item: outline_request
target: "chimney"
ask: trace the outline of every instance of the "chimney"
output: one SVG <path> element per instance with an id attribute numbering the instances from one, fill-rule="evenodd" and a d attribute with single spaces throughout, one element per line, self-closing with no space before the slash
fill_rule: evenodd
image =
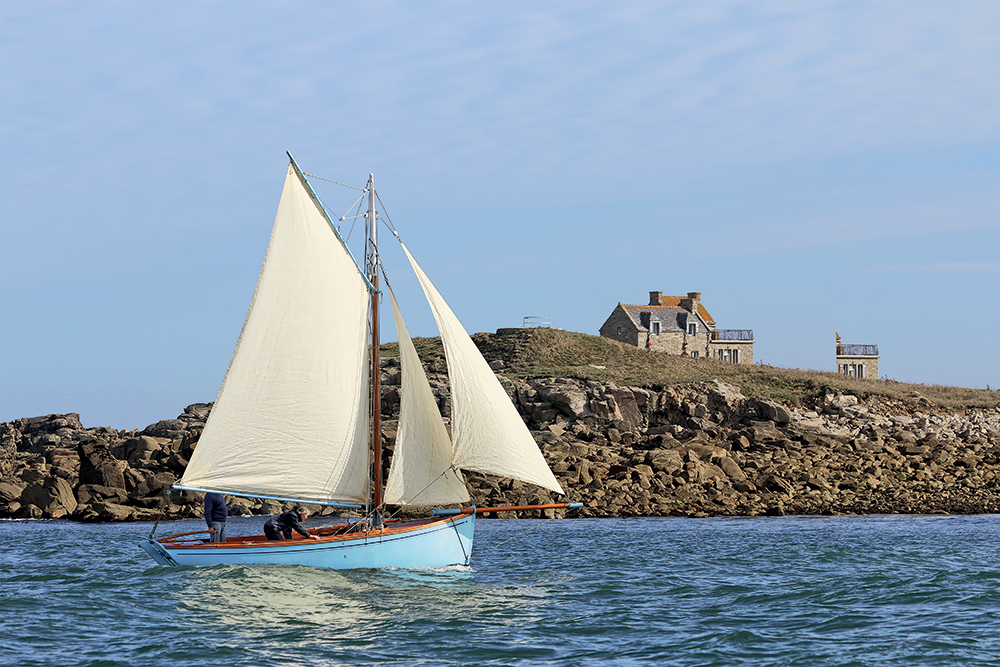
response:
<path id="1" fill-rule="evenodd" d="M 653 305 L 657 306 L 661 305 L 662 291 L 650 291 L 650 298 L 649 305 Z"/>
<path id="2" fill-rule="evenodd" d="M 679 305 L 692 313 L 696 313 L 700 304 L 700 292 L 688 292 L 686 298 L 682 298 Z"/>

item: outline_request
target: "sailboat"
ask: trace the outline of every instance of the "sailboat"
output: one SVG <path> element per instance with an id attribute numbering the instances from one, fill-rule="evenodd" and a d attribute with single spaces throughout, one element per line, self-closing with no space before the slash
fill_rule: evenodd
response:
<path id="1" fill-rule="evenodd" d="M 462 471 L 475 471 L 524 481 L 563 495 L 563 491 L 507 394 L 463 327 L 375 203 L 380 200 L 371 175 L 355 205 L 366 226 L 364 271 L 357 263 L 328 211 L 290 154 L 290 162 L 265 258 L 243 328 L 209 419 L 182 477 L 173 489 L 354 509 L 360 515 L 353 520 L 312 530 L 309 538 L 270 541 L 263 535 L 229 537 L 225 542 L 211 543 L 206 533 L 186 533 L 155 538 L 156 525 L 141 546 L 158 564 L 173 566 L 228 564 L 294 564 L 336 569 L 470 565 L 476 515 L 488 511 L 579 507 L 568 503 L 497 508 L 468 507 L 470 499 Z M 451 434 L 447 430 L 389 284 L 385 279 L 398 337 L 402 380 L 398 433 L 387 481 L 382 480 L 379 332 L 380 273 L 384 278 L 378 243 L 379 222 L 389 227 L 401 246 L 430 305 L 443 342 L 452 396 Z M 458 505 L 458 509 L 436 509 L 425 518 L 397 518 L 387 515 L 387 506 Z"/>

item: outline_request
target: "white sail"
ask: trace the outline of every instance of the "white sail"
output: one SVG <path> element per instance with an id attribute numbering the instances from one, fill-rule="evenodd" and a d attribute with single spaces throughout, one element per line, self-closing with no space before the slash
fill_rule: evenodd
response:
<path id="1" fill-rule="evenodd" d="M 455 464 L 461 468 L 526 481 L 562 494 L 563 490 L 549 468 L 530 433 L 503 388 L 462 325 L 403 244 L 401 244 L 429 302 L 439 329 L 446 355 L 452 392 L 452 434 L 455 450 Z"/>
<path id="2" fill-rule="evenodd" d="M 389 290 L 399 343 L 402 376 L 399 424 L 392 463 L 385 491 L 385 502 L 392 504 L 443 504 L 468 502 L 469 496 L 464 481 L 452 462 L 452 445 L 423 368 L 404 323 L 392 290 Z"/>
<path id="3" fill-rule="evenodd" d="M 367 284 L 341 240 L 290 165 L 258 284 L 241 335 L 211 415 L 179 486 L 247 495 L 271 496 L 306 500 L 365 503 L 368 480 L 369 358 L 368 321 L 369 293 Z"/>

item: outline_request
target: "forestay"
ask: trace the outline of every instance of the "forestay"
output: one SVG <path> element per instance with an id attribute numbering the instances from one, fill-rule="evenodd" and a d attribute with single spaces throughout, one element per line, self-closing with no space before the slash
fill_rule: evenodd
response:
<path id="1" fill-rule="evenodd" d="M 234 354 L 207 424 L 179 486 L 241 495 L 272 496 L 306 500 L 366 503 L 368 479 L 369 357 L 368 324 L 369 291 L 365 280 L 339 236 L 290 165 L 258 284 Z"/>
<path id="2" fill-rule="evenodd" d="M 454 445 L 454 463 L 458 468 L 526 481 L 562 494 L 563 490 L 547 465 L 538 447 L 507 394 L 464 328 L 405 246 L 401 244 L 429 302 L 440 333 L 445 351 L 451 385 L 452 409 L 452 437 Z"/>
<path id="3" fill-rule="evenodd" d="M 389 290 L 399 343 L 401 370 L 401 399 L 399 423 L 393 458 L 385 493 L 385 502 L 392 504 L 443 504 L 468 502 L 469 498 L 466 486 L 459 472 L 453 467 L 452 445 L 425 373 L 403 320 L 392 290 Z"/>

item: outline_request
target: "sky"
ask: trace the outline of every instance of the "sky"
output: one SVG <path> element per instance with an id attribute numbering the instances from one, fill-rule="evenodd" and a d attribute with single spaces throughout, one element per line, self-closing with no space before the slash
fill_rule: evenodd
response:
<path id="1" fill-rule="evenodd" d="M 618 303 L 647 303 L 650 290 L 676 296 L 697 290 L 719 328 L 754 330 L 756 360 L 776 366 L 833 371 L 835 332 L 847 343 L 879 345 L 881 375 L 903 382 L 1000 388 L 1000 2 L 551 2 L 79 2 L 7 0 L 0 4 L 0 420 L 77 411 L 85 425 L 131 429 L 178 416 L 188 404 L 215 400 L 252 297 L 291 152 L 306 173 L 361 187 L 370 173 L 400 236 L 471 333 L 521 325 L 525 316 L 550 317 L 554 327 L 595 334 Z M 382 233 L 382 256 L 412 336 L 437 336 L 432 317 L 391 235 Z M 358 191 L 314 180 L 328 209 L 346 214 Z M 360 230 L 341 227 L 359 255 Z"/>

